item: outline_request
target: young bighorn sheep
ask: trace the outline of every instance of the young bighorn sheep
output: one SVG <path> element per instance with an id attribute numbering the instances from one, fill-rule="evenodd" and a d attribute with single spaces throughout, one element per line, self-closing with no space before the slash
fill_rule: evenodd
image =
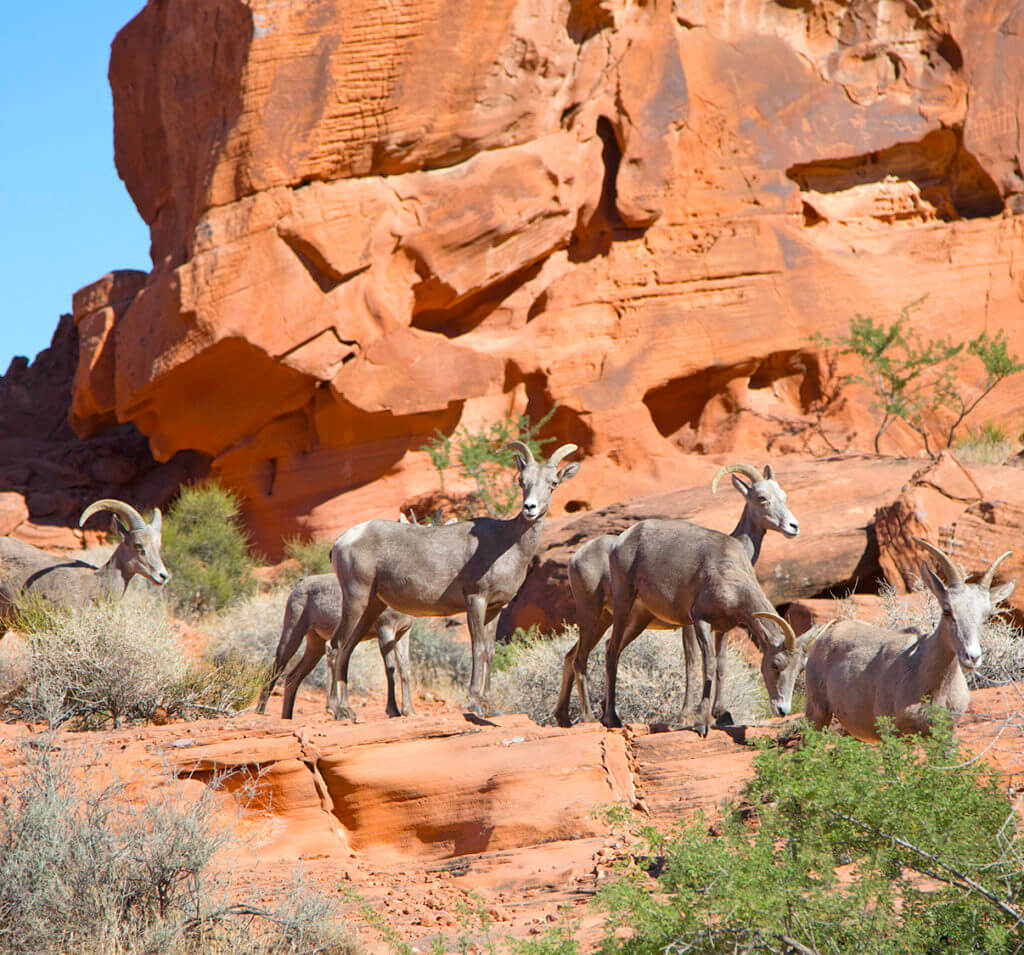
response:
<path id="1" fill-rule="evenodd" d="M 335 575 L 330 573 L 304 577 L 292 590 L 287 600 L 282 630 L 270 676 L 262 690 L 256 711 L 264 714 L 270 694 L 302 641 L 306 641 L 304 656 L 286 677 L 282 711 L 282 718 L 292 718 L 296 692 L 302 681 L 314 668 L 326 651 L 328 655 L 328 705 L 335 694 L 333 668 L 335 650 L 327 647 L 341 618 L 342 595 Z M 387 715 L 391 717 L 414 714 L 411 697 L 409 673 L 409 633 L 412 621 L 410 617 L 385 609 L 366 636 L 376 630 L 387 678 Z M 396 680 L 401 686 L 402 704 L 400 710 L 396 701 Z"/>
<path id="2" fill-rule="evenodd" d="M 21 597 L 30 596 L 53 604 L 74 607 L 100 599 L 121 599 L 132 577 L 137 574 L 161 586 L 170 578 L 160 555 L 162 520 L 161 512 L 156 508 L 149 524 L 132 506 L 118 500 L 102 499 L 91 503 L 80 516 L 80 527 L 91 515 L 104 510 L 112 512 L 116 518 L 114 525 L 121 537 L 119 545 L 104 565 L 97 567 L 84 561 L 54 556 L 25 543 L 8 537 L 0 538 L 0 636 L 4 633 L 15 603 Z"/>
<path id="3" fill-rule="evenodd" d="M 606 656 L 607 692 L 602 722 L 607 726 L 621 726 L 616 710 L 616 681 L 619 654 L 655 619 L 678 626 L 691 623 L 695 628 L 703 662 L 703 694 L 695 715 L 694 727 L 702 736 L 708 733 L 711 701 L 712 632 L 720 634 L 738 626 L 745 629 L 762 654 L 761 671 L 774 713 L 785 716 L 790 710 L 793 685 L 804 665 L 811 634 L 794 641 L 783 627 L 783 641 L 777 640 L 771 628 L 763 627 L 757 614 L 774 614 L 774 609 L 762 590 L 743 544 L 729 536 L 682 520 L 645 520 L 634 525 L 615 540 L 609 555 L 614 622 Z"/>
<path id="4" fill-rule="evenodd" d="M 848 733 L 864 740 L 878 740 L 877 719 L 888 716 L 899 733 L 929 733 L 931 706 L 946 707 L 955 726 L 967 709 L 970 694 L 963 670 L 973 670 L 981 661 L 979 633 L 987 617 L 1014 591 L 1014 580 L 992 589 L 994 572 L 1010 551 L 999 556 L 976 585 L 966 583 L 960 571 L 944 553 L 926 541 L 914 538 L 915 543 L 929 551 L 946 575 L 945 583 L 922 561 L 922 577 L 938 601 L 942 614 L 933 632 L 926 634 L 892 630 L 853 620 L 840 621 L 814 645 L 808 661 L 806 679 L 806 716 L 820 731 L 835 716 Z"/>
<path id="5" fill-rule="evenodd" d="M 524 503 L 517 517 L 505 520 L 483 517 L 442 526 L 403 525 L 376 519 L 353 527 L 337 539 L 330 556 L 342 590 L 342 615 L 333 640 L 338 648 L 335 674 L 341 697 L 331 706 L 334 718 L 354 718 L 347 696 L 347 670 L 350 653 L 385 607 L 413 616 L 444 616 L 465 611 L 471 635 L 472 665 L 468 709 L 476 715 L 486 716 L 497 615 L 522 586 L 530 563 L 540 547 L 543 524 L 554 488 L 577 473 L 579 464 L 558 465 L 577 448 L 572 444 L 563 445 L 546 461 L 536 461 L 527 445 L 516 440 L 505 447 L 514 452 Z"/>
<path id="6" fill-rule="evenodd" d="M 609 554 L 617 538 L 613 535 L 603 535 L 586 542 L 572 557 L 569 564 L 569 579 L 575 602 L 580 639 L 565 655 L 561 689 L 554 716 L 560 726 L 569 726 L 569 704 L 574 680 L 579 695 L 583 720 L 593 719 L 587 674 L 588 657 L 611 624 L 612 608 Z M 744 497 L 744 507 L 738 523 L 730 535 L 742 545 L 752 563 L 756 563 L 765 532 L 774 530 L 790 538 L 799 534 L 799 523 L 788 507 L 786 494 L 775 479 L 770 465 L 765 466 L 763 474 L 750 465 L 739 463 L 721 467 L 714 476 L 711 490 L 715 494 L 720 479 L 728 473 L 736 490 Z M 698 670 L 699 648 L 693 628 L 688 623 L 681 629 L 686 671 L 686 683 L 682 713 L 684 723 L 693 715 L 699 682 Z M 728 647 L 724 635 L 718 634 L 716 650 L 716 678 L 712 713 L 717 719 L 724 716 L 723 691 Z M 649 629 L 676 629 L 677 625 L 653 619 Z"/>

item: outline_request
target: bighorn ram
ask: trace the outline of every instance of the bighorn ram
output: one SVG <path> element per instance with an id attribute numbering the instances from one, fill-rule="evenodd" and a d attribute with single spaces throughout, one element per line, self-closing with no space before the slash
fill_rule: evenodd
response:
<path id="1" fill-rule="evenodd" d="M 342 615 L 333 639 L 338 649 L 335 674 L 341 697 L 331 707 L 335 718 L 354 718 L 347 696 L 347 670 L 350 653 L 386 606 L 410 616 L 442 616 L 466 611 L 471 638 L 472 664 L 468 709 L 478 715 L 486 715 L 497 614 L 519 589 L 540 544 L 544 520 L 554 488 L 577 473 L 579 464 L 557 465 L 577 447 L 563 444 L 547 461 L 537 462 L 526 445 L 516 440 L 506 447 L 514 452 L 524 503 L 517 517 L 506 520 L 484 517 L 442 526 L 403 525 L 376 519 L 353 527 L 337 539 L 330 556 L 342 590 Z"/>
<path id="2" fill-rule="evenodd" d="M 331 573 L 304 577 L 292 590 L 287 601 L 282 629 L 271 674 L 261 693 L 257 708 L 258 713 L 264 713 L 271 692 L 304 638 L 306 642 L 304 654 L 297 665 L 286 677 L 282 711 L 282 718 L 292 718 L 296 692 L 303 679 L 309 674 L 324 654 L 341 617 L 342 596 L 336 576 Z M 412 621 L 409 617 L 386 608 L 374 625 L 385 665 L 388 693 L 386 713 L 390 716 L 409 715 L 414 712 L 411 697 L 409 675 L 409 633 Z M 334 693 L 333 657 L 336 651 L 328 650 L 329 705 Z M 395 691 L 396 677 L 401 686 L 402 704 L 399 711 Z"/>
<path id="3" fill-rule="evenodd" d="M 80 527 L 93 514 L 106 509 L 116 516 L 115 526 L 121 534 L 120 542 L 108 561 L 100 568 L 82 561 L 55 556 L 12 538 L 0 537 L 0 634 L 5 632 L 10 613 L 18 597 L 31 596 L 55 604 L 78 606 L 97 599 L 120 599 L 133 576 L 138 574 L 161 586 L 170 578 L 160 555 L 162 520 L 161 511 L 156 508 L 149 524 L 132 506 L 118 500 L 102 499 L 91 503 L 80 516 Z"/>
<path id="4" fill-rule="evenodd" d="M 603 534 L 581 546 L 569 561 L 569 579 L 576 606 L 579 640 L 565 655 L 561 689 L 554 716 L 560 726 L 569 726 L 569 703 L 574 680 L 577 687 L 583 720 L 593 719 L 587 674 L 588 657 L 611 623 L 612 606 L 609 555 L 617 537 Z M 775 479 L 770 465 L 765 466 L 763 474 L 748 464 L 731 464 L 718 469 L 712 481 L 712 493 L 716 492 L 719 480 L 728 473 L 745 502 L 739 521 L 730 536 L 742 545 L 752 563 L 756 563 L 764 535 L 770 529 L 790 538 L 799 534 L 799 523 L 788 508 L 786 494 Z M 684 722 L 693 714 L 699 685 L 698 666 L 699 648 L 693 626 L 683 625 L 682 637 L 686 670 L 686 683 L 683 710 Z M 716 648 L 716 678 L 712 713 L 717 718 L 724 716 L 723 695 L 727 645 L 723 635 L 719 633 Z M 677 625 L 653 619 L 648 627 L 652 629 L 675 629 Z"/>
<path id="5" fill-rule="evenodd" d="M 616 710 L 616 680 L 619 654 L 655 619 L 678 626 L 693 624 L 703 658 L 703 690 L 694 725 L 702 735 L 707 735 L 710 714 L 712 631 L 720 634 L 738 626 L 746 630 L 762 655 L 761 670 L 774 713 L 785 715 L 790 711 L 793 686 L 806 661 L 807 648 L 817 632 L 805 634 L 797 640 L 783 626 L 783 641 L 774 640 L 771 630 L 762 626 L 757 614 L 774 614 L 774 609 L 760 586 L 744 545 L 728 535 L 680 520 L 644 520 L 627 529 L 613 544 L 609 557 L 613 611 L 613 627 L 606 655 L 607 691 L 602 722 L 607 726 L 621 726 Z"/>
<path id="6" fill-rule="evenodd" d="M 891 718 L 898 733 L 929 732 L 931 706 L 947 708 L 955 725 L 969 706 L 969 692 L 963 669 L 973 670 L 981 660 L 979 633 L 986 619 L 1014 590 L 1014 580 L 992 589 L 993 573 L 1010 552 L 999 556 L 977 584 L 968 584 L 950 558 L 925 540 L 913 539 L 932 554 L 947 578 L 945 583 L 922 561 L 922 577 L 937 599 L 942 613 L 936 628 L 928 634 L 892 630 L 853 620 L 840 621 L 811 648 L 806 675 L 806 717 L 820 730 L 835 716 L 848 733 L 865 740 L 878 740 L 877 720 L 881 717 Z"/>

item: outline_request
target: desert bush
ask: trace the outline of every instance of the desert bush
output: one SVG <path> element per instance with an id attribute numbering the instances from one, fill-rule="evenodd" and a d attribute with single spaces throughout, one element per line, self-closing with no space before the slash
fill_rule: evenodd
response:
<path id="1" fill-rule="evenodd" d="M 557 404 L 536 424 L 531 424 L 529 416 L 509 411 L 503 418 L 481 425 L 475 432 L 461 426 L 450 438 L 438 429 L 434 438 L 420 449 L 427 452 L 438 474 L 441 496 L 445 496 L 445 472 L 455 465 L 461 478 L 473 481 L 476 489 L 468 505 L 455 507 L 456 516 L 463 520 L 474 515 L 482 505 L 489 515 L 503 518 L 514 515 L 519 509 L 520 494 L 516 479 L 513 453 L 503 449 L 509 441 L 518 440 L 527 445 L 535 458 L 541 458 L 543 445 L 552 442 L 553 438 L 540 439 L 537 434 L 556 412 Z"/>
<path id="2" fill-rule="evenodd" d="M 945 719 L 930 739 L 902 738 L 886 733 L 878 746 L 805 728 L 801 748 L 791 752 L 769 747 L 755 759 L 755 774 L 740 803 L 727 803 L 713 828 L 700 817 L 673 834 L 643 830 L 644 851 L 625 863 L 621 876 L 599 892 L 597 902 L 609 912 L 602 952 L 730 952 L 937 953 L 1018 951 L 1024 939 L 1024 861 L 1019 820 L 1001 778 L 959 748 Z"/>
<path id="3" fill-rule="evenodd" d="M 667 723 L 679 722 L 685 685 L 685 666 L 679 631 L 645 631 L 620 656 L 617 694 L 619 713 L 625 722 Z M 538 723 L 552 723 L 554 706 L 559 693 L 564 656 L 579 636 L 577 629 L 569 626 L 561 634 L 547 638 L 528 638 L 507 655 L 511 658 L 503 670 L 495 670 L 493 677 L 495 701 L 503 711 L 523 713 Z M 730 643 L 724 702 L 737 722 L 749 722 L 770 715 L 767 697 L 759 674 Z M 605 641 L 601 641 L 591 654 L 588 663 L 592 699 L 595 703 L 603 697 L 605 686 Z M 579 719 L 579 703 L 574 690 L 570 710 L 571 719 Z"/>
<path id="4" fill-rule="evenodd" d="M 241 520 L 241 503 L 234 493 L 216 484 L 185 487 L 171 507 L 163 524 L 162 554 L 172 576 L 165 586 L 172 602 L 179 613 L 195 616 L 245 598 L 256 590 L 255 564 Z"/>
<path id="5" fill-rule="evenodd" d="M 411 664 L 414 687 L 421 691 L 452 702 L 460 702 L 464 698 L 471 671 L 471 656 L 470 645 L 466 642 L 455 640 L 449 632 L 433 621 L 422 619 L 415 619 L 411 631 Z"/>
<path id="6" fill-rule="evenodd" d="M 354 952 L 358 946 L 332 923 L 335 916 L 323 900 L 297 883 L 283 901 L 272 909 L 256 905 L 243 895 L 230 898 L 212 881 L 208 867 L 215 853 L 229 843 L 224 825 L 216 823 L 217 803 L 210 789 L 196 800 L 181 799 L 175 790 L 144 802 L 129 800 L 125 786 L 116 781 L 100 786 L 88 782 L 96 776 L 91 765 L 68 761 L 44 735 L 23 746 L 21 771 L 4 782 L 0 810 L 0 953 L 166 953 L 193 952 L 215 953 Z"/>
<path id="7" fill-rule="evenodd" d="M 966 435 L 956 440 L 953 447 L 957 457 L 961 462 L 968 465 L 1001 464 L 1015 452 L 1017 445 L 1005 430 L 993 422 L 989 421 L 977 428 L 969 428 Z"/>
<path id="8" fill-rule="evenodd" d="M 811 340 L 828 352 L 855 354 L 862 364 L 863 374 L 850 376 L 849 380 L 861 383 L 872 391 L 881 419 L 874 440 L 875 452 L 879 451 L 880 437 L 894 420 L 901 419 L 921 436 L 926 453 L 934 457 L 928 423 L 940 411 L 950 416 L 951 422 L 942 440 L 942 447 L 953 446 L 957 428 L 982 400 L 1005 378 L 1024 370 L 1024 364 L 1009 352 L 1005 332 L 1001 329 L 993 336 L 984 331 L 972 340 L 954 343 L 950 337 L 926 339 L 910 327 L 911 312 L 925 300 L 926 295 L 903 306 L 898 317 L 891 324 L 858 314 L 851 320 L 848 335 L 835 338 L 815 334 Z M 960 363 L 965 352 L 975 357 L 982 365 L 983 377 L 970 393 L 962 390 L 959 379 Z"/>
<path id="9" fill-rule="evenodd" d="M 330 557 L 333 540 L 317 539 L 307 539 L 299 536 L 295 536 L 286 540 L 284 546 L 285 558 L 297 560 L 301 568 L 301 573 L 295 575 L 295 582 L 305 576 L 333 573 Z"/>
<path id="10" fill-rule="evenodd" d="M 3 717 L 47 721 L 52 728 L 65 724 L 85 729 L 149 719 L 160 709 L 167 716 L 194 717 L 232 713 L 252 702 L 265 675 L 264 669 L 235 660 L 222 667 L 190 663 L 183 651 L 174 622 L 161 602 L 127 598 L 119 602 L 100 602 L 72 610 L 34 605 L 18 616 L 29 645 L 29 657 L 22 685 L 6 695 Z"/>

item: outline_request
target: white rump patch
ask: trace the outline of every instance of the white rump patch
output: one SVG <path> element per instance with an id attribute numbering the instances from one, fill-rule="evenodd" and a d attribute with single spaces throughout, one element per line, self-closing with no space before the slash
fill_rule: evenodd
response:
<path id="1" fill-rule="evenodd" d="M 334 548 L 346 548 L 358 541 L 365 531 L 370 521 L 367 521 L 354 526 L 339 536 L 334 545 Z"/>

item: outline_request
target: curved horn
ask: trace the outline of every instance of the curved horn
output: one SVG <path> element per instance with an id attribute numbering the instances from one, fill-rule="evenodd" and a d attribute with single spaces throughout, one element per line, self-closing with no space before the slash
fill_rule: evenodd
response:
<path id="1" fill-rule="evenodd" d="M 577 445 L 569 443 L 561 446 L 551 455 L 547 462 L 550 467 L 556 467 L 566 457 L 574 452 L 578 449 Z"/>
<path id="2" fill-rule="evenodd" d="M 514 440 L 505 444 L 502 450 L 511 451 L 516 454 L 526 463 L 533 463 L 535 460 L 530 448 L 523 442 L 518 440 Z"/>
<path id="3" fill-rule="evenodd" d="M 783 633 L 786 649 L 793 649 L 796 644 L 796 636 L 792 627 L 789 622 L 777 614 L 772 612 L 756 611 L 754 616 L 760 619 L 764 619 L 773 621 L 779 626 Z"/>
<path id="4" fill-rule="evenodd" d="M 115 499 L 100 499 L 90 504 L 83 512 L 79 521 L 79 526 L 83 526 L 86 520 L 95 513 L 105 510 L 109 511 L 124 519 L 128 524 L 130 530 L 139 530 L 145 528 L 147 524 L 141 515 L 132 507 L 126 503 Z"/>
<path id="5" fill-rule="evenodd" d="M 910 538 L 918 545 L 929 551 L 939 562 L 946 574 L 946 587 L 963 586 L 964 582 L 963 575 L 946 554 L 926 540 L 915 537 Z"/>
<path id="6" fill-rule="evenodd" d="M 739 463 L 722 466 L 716 473 L 711 484 L 713 494 L 716 493 L 719 480 L 725 475 L 733 473 L 741 473 L 756 483 L 765 479 L 763 475 L 752 466 L 744 463 Z"/>
<path id="7" fill-rule="evenodd" d="M 1000 555 L 989 568 L 983 577 L 979 582 L 979 585 L 986 588 L 991 588 L 991 586 L 995 572 L 1001 562 L 1005 559 L 1010 556 L 1012 552 L 1008 551 Z"/>

